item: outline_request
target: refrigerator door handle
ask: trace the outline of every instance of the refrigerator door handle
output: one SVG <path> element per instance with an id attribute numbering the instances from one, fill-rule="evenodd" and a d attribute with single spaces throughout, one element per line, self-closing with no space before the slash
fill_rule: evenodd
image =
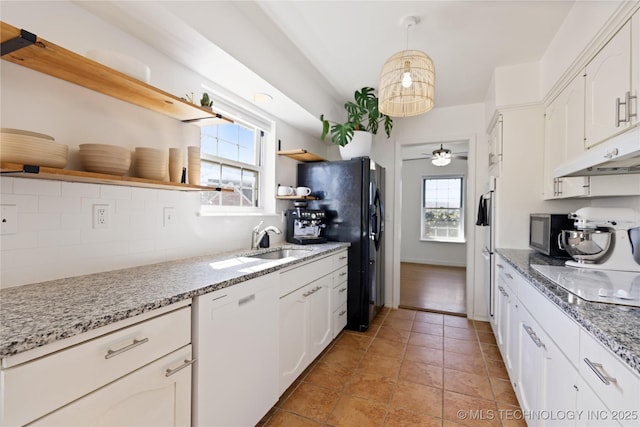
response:
<path id="1" fill-rule="evenodd" d="M 379 191 L 376 187 L 373 205 L 372 222 L 374 229 L 372 232 L 372 237 L 375 244 L 376 250 L 379 250 L 380 245 L 382 237 L 384 230 L 384 207 L 380 195 Z M 378 212 L 380 213 L 378 216 Z"/>

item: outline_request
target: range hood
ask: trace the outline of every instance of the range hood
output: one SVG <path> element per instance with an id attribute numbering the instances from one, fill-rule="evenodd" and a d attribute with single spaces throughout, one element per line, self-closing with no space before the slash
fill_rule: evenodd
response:
<path id="1" fill-rule="evenodd" d="M 576 176 L 605 175 L 635 173 L 640 173 L 640 126 L 612 138 L 589 149 L 579 156 L 559 166 L 554 169 L 554 178 Z"/>

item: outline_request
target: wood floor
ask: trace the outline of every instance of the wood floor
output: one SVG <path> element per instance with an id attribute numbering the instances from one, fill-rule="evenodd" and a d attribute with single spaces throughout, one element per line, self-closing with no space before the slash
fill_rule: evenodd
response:
<path id="1" fill-rule="evenodd" d="M 466 315 L 466 268 L 462 267 L 438 266 L 425 264 L 409 263 L 402 262 L 401 266 L 400 289 L 400 307 L 417 310 L 422 310 L 457 315 Z"/>

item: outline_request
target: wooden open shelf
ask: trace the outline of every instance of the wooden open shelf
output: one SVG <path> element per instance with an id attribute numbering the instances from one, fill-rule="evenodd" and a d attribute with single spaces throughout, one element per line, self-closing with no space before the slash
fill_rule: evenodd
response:
<path id="1" fill-rule="evenodd" d="M 299 161 L 306 162 L 314 162 L 325 161 L 327 160 L 315 154 L 311 153 L 304 149 L 296 149 L 294 150 L 288 150 L 278 151 L 277 154 L 289 157 Z"/>
<path id="2" fill-rule="evenodd" d="M 81 171 L 63 169 L 44 167 L 39 167 L 39 172 L 24 172 L 26 165 L 10 163 L 0 163 L 0 169 L 2 172 L 2 176 L 10 176 L 22 178 L 42 179 L 57 180 L 62 181 L 126 186 L 186 191 L 211 191 L 234 192 L 232 188 L 202 186 L 197 185 L 176 183 L 165 181 L 159 181 L 148 179 L 126 176 L 121 176 Z"/>
<path id="3" fill-rule="evenodd" d="M 36 36 L 36 43 L 24 42 L 25 46 L 7 54 L 9 47 L 3 46 L 2 59 L 78 85 L 121 100 L 165 115 L 184 122 L 197 124 L 202 126 L 223 123 L 232 123 L 233 121 L 205 108 L 195 105 L 175 96 L 90 59 L 63 48 Z M 2 43 L 18 38 L 21 42 L 26 39 L 21 37 L 21 30 L 4 22 L 0 21 L 1 39 Z"/>

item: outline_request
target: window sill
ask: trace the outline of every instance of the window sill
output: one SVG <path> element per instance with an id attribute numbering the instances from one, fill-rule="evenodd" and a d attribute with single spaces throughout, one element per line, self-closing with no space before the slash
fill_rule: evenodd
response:
<path id="1" fill-rule="evenodd" d="M 419 240 L 423 242 L 444 243 L 466 244 L 466 239 L 431 239 L 422 238 Z"/>
<path id="2" fill-rule="evenodd" d="M 241 210 L 237 210 L 225 209 L 225 207 L 221 207 L 217 208 L 201 208 L 197 213 L 198 216 L 205 217 L 257 217 L 276 216 L 280 216 L 274 212 L 267 212 L 261 209 L 248 209 L 245 211 Z"/>

